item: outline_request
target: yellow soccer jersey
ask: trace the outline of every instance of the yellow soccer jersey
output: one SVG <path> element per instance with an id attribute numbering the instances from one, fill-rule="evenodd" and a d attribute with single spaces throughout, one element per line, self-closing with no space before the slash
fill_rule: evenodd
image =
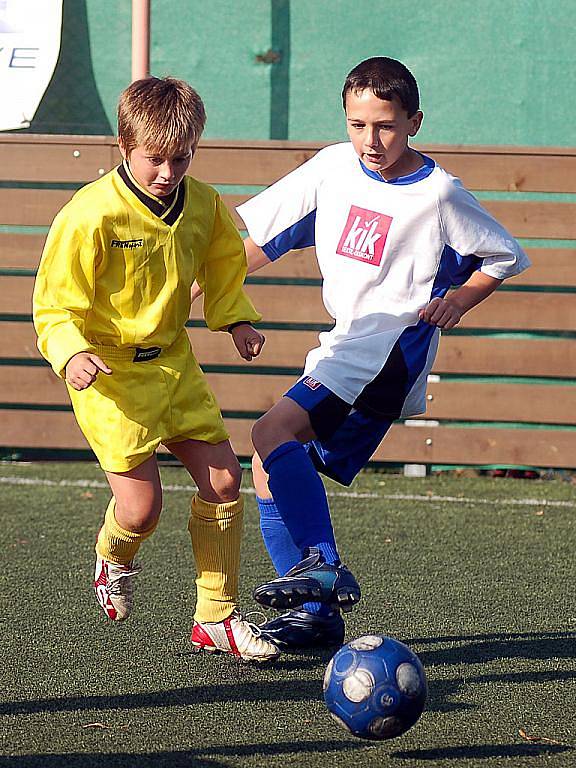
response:
<path id="1" fill-rule="evenodd" d="M 217 192 L 209 186 L 189 176 L 183 179 L 169 204 L 148 194 L 137 185 L 126 166 L 122 165 L 98 180 L 81 189 L 55 218 L 47 238 L 34 289 L 33 310 L 39 350 L 61 378 L 70 357 L 97 344 L 118 347 L 170 347 L 184 327 L 190 313 L 190 289 L 195 278 L 204 292 L 204 315 L 209 329 L 218 330 L 240 320 L 255 321 L 261 318 L 242 289 L 246 271 L 246 259 L 242 240 Z"/>

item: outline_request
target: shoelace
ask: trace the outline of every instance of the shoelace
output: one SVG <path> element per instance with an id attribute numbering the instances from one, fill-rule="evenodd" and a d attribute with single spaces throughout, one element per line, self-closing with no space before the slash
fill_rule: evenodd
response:
<path id="1" fill-rule="evenodd" d="M 130 570 L 109 569 L 107 583 L 107 587 L 110 594 L 117 595 L 122 594 L 122 587 L 125 586 L 121 583 L 122 579 L 140 574 L 141 568 L 135 564 Z"/>
<path id="2" fill-rule="evenodd" d="M 233 616 L 239 621 L 245 623 L 249 627 L 256 637 L 261 636 L 261 625 L 267 622 L 266 615 L 259 611 L 252 611 L 248 612 L 244 615 L 238 611 L 234 611 Z M 259 616 L 262 620 L 260 625 L 253 622 L 247 618 L 252 615 Z"/>

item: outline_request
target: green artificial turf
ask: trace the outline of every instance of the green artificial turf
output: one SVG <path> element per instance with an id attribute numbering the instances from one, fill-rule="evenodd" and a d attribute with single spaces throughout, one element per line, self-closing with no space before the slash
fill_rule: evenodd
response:
<path id="1" fill-rule="evenodd" d="M 333 723 L 322 700 L 322 677 L 330 652 L 285 655 L 276 664 L 261 668 L 238 663 L 233 658 L 191 654 L 188 639 L 194 605 L 194 569 L 186 526 L 191 484 L 183 469 L 162 467 L 166 504 L 160 527 L 140 552 L 144 569 L 136 583 L 136 608 L 128 622 L 112 626 L 99 612 L 91 591 L 94 540 L 108 497 L 100 471 L 92 464 L 4 464 L 0 464 L 1 627 L 0 704 L 0 768 L 160 768 L 245 766 L 329 768 L 376 766 L 406 767 L 576 766 L 576 606 L 574 598 L 576 492 L 572 482 L 458 477 L 454 474 L 411 479 L 392 474 L 364 473 L 349 490 L 327 483 L 340 552 L 363 586 L 363 599 L 347 620 L 347 640 L 368 632 L 389 634 L 409 644 L 426 666 L 430 696 L 423 717 L 406 735 L 384 743 L 359 741 Z M 241 591 L 242 608 L 252 610 L 251 587 L 273 575 L 259 533 L 256 506 L 246 474 L 247 497 Z"/>

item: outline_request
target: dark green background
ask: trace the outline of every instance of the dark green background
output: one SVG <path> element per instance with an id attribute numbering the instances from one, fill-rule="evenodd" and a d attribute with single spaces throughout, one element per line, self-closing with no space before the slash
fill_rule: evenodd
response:
<path id="1" fill-rule="evenodd" d="M 213 0 L 151 0 L 151 71 L 157 75 L 171 74 L 189 80 L 204 97 L 209 115 L 205 137 L 241 139 L 338 140 L 345 136 L 339 95 L 345 74 L 359 61 L 371 55 L 389 55 L 405 61 L 419 81 L 425 119 L 418 141 L 431 143 L 496 144 L 567 146 L 575 144 L 572 89 L 576 76 L 573 0 L 390 0 Z M 109 134 L 114 132 L 116 99 L 131 78 L 131 3 L 127 0 L 64 0 L 62 49 L 57 69 L 31 126 L 32 132 Z"/>

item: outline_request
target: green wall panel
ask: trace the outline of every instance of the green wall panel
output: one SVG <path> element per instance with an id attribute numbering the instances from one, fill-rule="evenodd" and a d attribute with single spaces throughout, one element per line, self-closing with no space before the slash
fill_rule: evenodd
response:
<path id="1" fill-rule="evenodd" d="M 575 142 L 572 86 L 576 78 L 574 0 L 419 0 L 418 4 L 399 0 L 214 0 L 152 0 L 151 69 L 157 75 L 170 74 L 188 79 L 204 97 L 208 114 L 206 136 L 214 138 L 316 140 L 338 140 L 345 137 L 340 92 L 345 74 L 361 59 L 374 55 L 389 55 L 405 61 L 419 82 L 425 119 L 418 141 L 442 143 L 572 146 Z M 30 130 L 34 132 L 107 133 L 114 131 L 116 103 L 119 91 L 130 81 L 131 15 L 130 0 L 64 0 L 63 42 L 59 64 Z"/>

